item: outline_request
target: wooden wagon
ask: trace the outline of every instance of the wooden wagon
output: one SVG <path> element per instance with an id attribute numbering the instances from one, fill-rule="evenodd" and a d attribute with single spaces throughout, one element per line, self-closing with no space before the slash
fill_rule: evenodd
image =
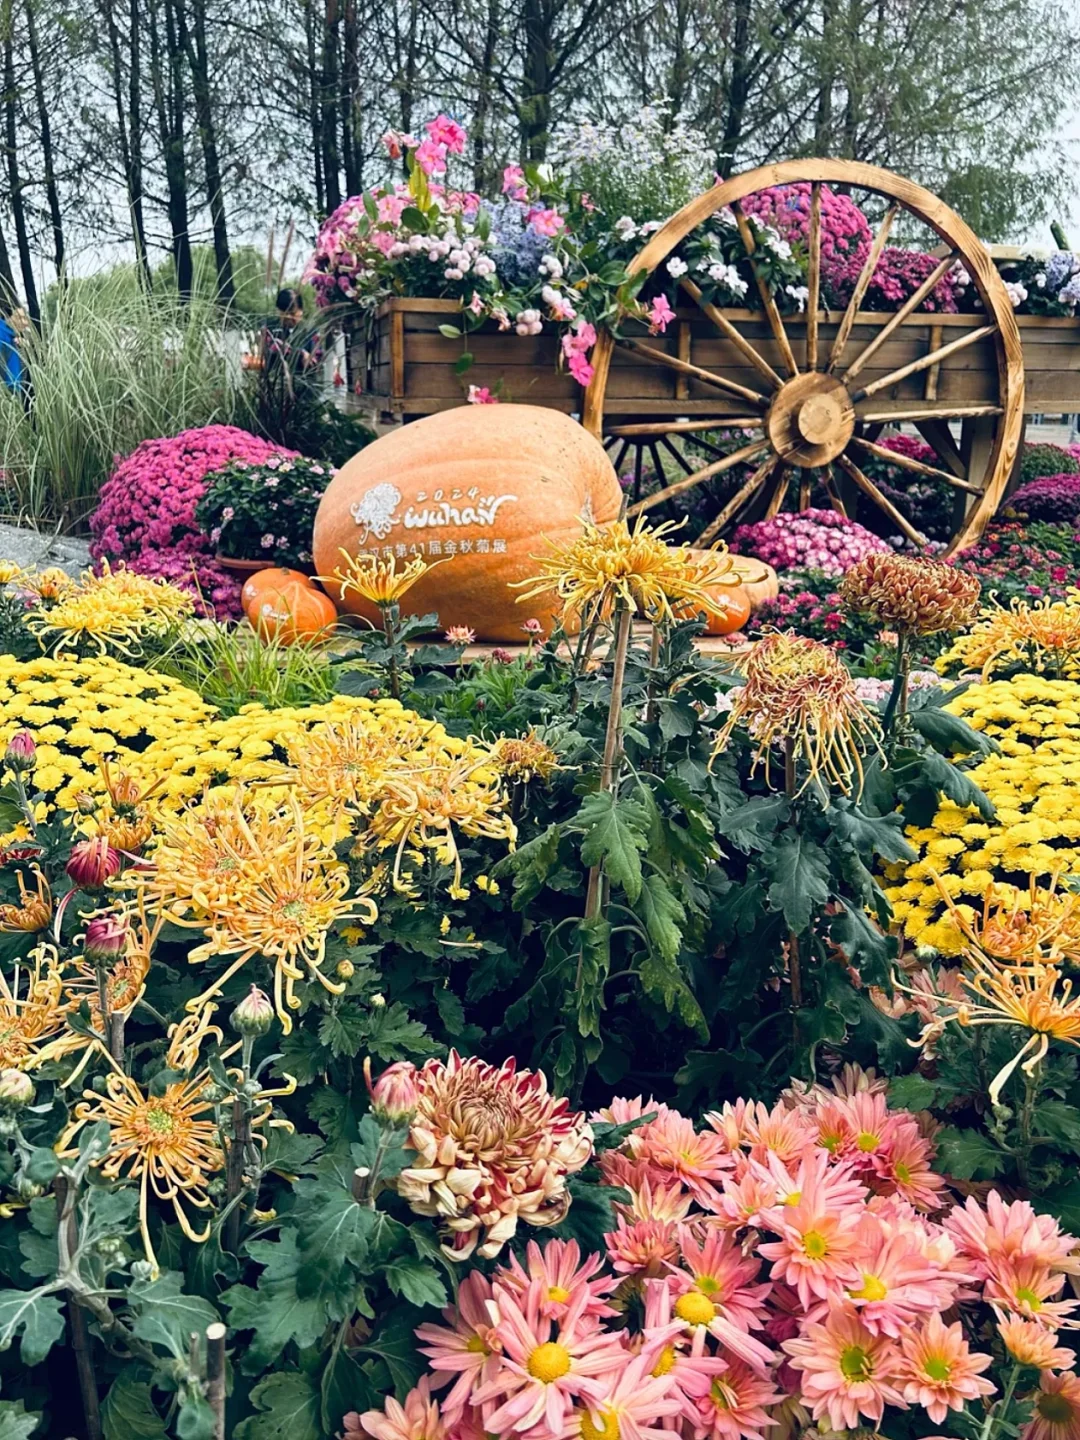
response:
<path id="1" fill-rule="evenodd" d="M 630 454 L 638 481 L 646 459 L 661 477 L 680 477 L 637 505 L 643 509 L 739 465 L 754 465 L 751 476 L 701 536 L 708 540 L 757 504 L 757 513 L 776 513 L 795 469 L 808 497 L 810 472 L 822 475 L 831 502 L 843 510 L 842 494 L 862 490 L 914 542 L 921 538 L 863 471 L 868 456 L 886 457 L 917 479 L 937 478 L 956 491 L 954 549 L 974 542 L 1000 502 L 1019 451 L 1025 414 L 1080 412 L 1080 319 L 1016 316 L 989 253 L 960 219 L 927 191 L 888 172 L 848 162 L 800 161 L 751 172 L 719 185 L 675 215 L 650 241 L 630 268 L 653 271 L 691 230 L 723 205 L 733 206 L 753 266 L 753 240 L 739 201 L 764 187 L 809 180 L 812 194 L 807 314 L 781 316 L 762 282 L 760 310 L 706 304 L 689 276 L 682 280 L 682 304 L 663 335 L 651 335 L 641 321 L 623 320 L 617 336 L 602 334 L 593 356 L 597 374 L 586 392 L 558 367 L 558 338 L 553 332 L 524 338 L 488 323 L 459 339 L 441 334 L 460 307 L 450 300 L 390 299 L 380 308 L 360 359 L 360 384 L 384 419 L 406 421 L 464 403 L 470 385 L 490 387 L 502 400 L 551 406 L 578 415 L 608 446 L 618 469 Z M 820 190 L 822 183 L 854 185 L 890 202 L 846 312 L 830 312 L 820 307 Z M 897 312 L 866 311 L 860 307 L 895 219 L 905 209 L 932 227 L 945 243 L 939 264 Z M 970 272 L 983 303 L 979 314 L 927 313 L 918 307 L 957 260 Z M 877 441 L 884 427 L 913 425 L 934 450 L 938 463 L 931 466 L 881 449 Z M 706 432 L 721 426 L 748 430 L 747 444 L 728 454 L 711 445 Z M 679 439 L 688 435 L 709 463 L 696 470 Z"/>

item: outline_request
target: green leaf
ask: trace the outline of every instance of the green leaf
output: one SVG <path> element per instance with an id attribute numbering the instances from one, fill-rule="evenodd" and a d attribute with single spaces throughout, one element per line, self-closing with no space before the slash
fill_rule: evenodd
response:
<path id="1" fill-rule="evenodd" d="M 1003 1171 L 1006 1157 L 987 1137 L 974 1130 L 962 1131 L 954 1127 L 946 1127 L 935 1136 L 938 1152 L 935 1168 L 940 1172 L 957 1179 L 966 1180 L 975 1178 L 992 1179 Z"/>
<path id="2" fill-rule="evenodd" d="M 1000 747 L 994 739 L 976 730 L 960 717 L 954 715 L 937 705 L 927 705 L 909 710 L 909 719 L 913 727 L 936 751 L 945 756 L 975 754 L 982 756 L 1000 752 Z"/>
<path id="3" fill-rule="evenodd" d="M 208 1325 L 219 1322 L 221 1317 L 213 1306 L 201 1297 L 183 1293 L 184 1275 L 175 1271 L 163 1271 L 156 1280 L 141 1280 L 132 1283 L 127 1294 L 128 1303 L 136 1313 L 133 1329 L 134 1335 L 150 1344 L 156 1344 L 168 1350 L 178 1359 L 184 1359 L 188 1353 L 190 1335 L 193 1331 L 202 1334 Z"/>
<path id="4" fill-rule="evenodd" d="M 369 1024 L 369 1017 L 365 1009 L 346 999 L 344 1003 L 334 1004 L 324 1012 L 318 1028 L 318 1037 L 322 1045 L 328 1048 L 336 1058 L 354 1057 L 365 1043 Z"/>
<path id="5" fill-rule="evenodd" d="M 453 339 L 457 339 L 461 338 L 462 332 L 460 328 L 449 324 L 440 324 L 438 328 L 439 332 L 444 338 Z"/>
<path id="6" fill-rule="evenodd" d="M 434 1267 L 418 1259 L 404 1257 L 388 1264 L 383 1272 L 393 1294 L 400 1295 L 411 1304 L 420 1307 L 428 1305 L 439 1307 L 445 1306 L 447 1302 L 446 1290 L 441 1277 Z"/>
<path id="7" fill-rule="evenodd" d="M 328 1435 L 339 1434 L 342 1416 L 349 1411 L 362 1411 L 380 1406 L 382 1399 L 352 1353 L 345 1350 L 342 1343 L 343 1329 L 339 1327 L 338 1335 L 320 1379 L 320 1406 L 322 1429 Z"/>
<path id="8" fill-rule="evenodd" d="M 0 1440 L 25 1440 L 37 1430 L 41 1420 L 41 1412 L 25 1412 L 24 1401 L 20 1399 L 16 1401 L 0 1401 Z M 148 1435 L 146 1440 L 153 1440 L 153 1435 Z"/>
<path id="9" fill-rule="evenodd" d="M 735 847 L 744 852 L 764 850 L 771 842 L 777 826 L 786 818 L 791 805 L 785 796 L 774 797 L 756 797 L 720 816 L 715 822 L 716 833 L 729 840 Z"/>
<path id="10" fill-rule="evenodd" d="M 1075 1234 L 1080 1230 L 1080 1183 L 1072 1180 L 1041 1191 L 1039 1195 L 1039 1209 L 1047 1211 L 1056 1217 L 1067 1230 Z"/>
<path id="11" fill-rule="evenodd" d="M 384 1323 L 372 1338 L 366 1342 L 363 1351 L 377 1355 L 385 1362 L 396 1397 L 401 1401 L 427 1369 L 427 1361 L 418 1353 L 416 1338 L 414 1334 L 415 1316 L 403 1307 L 395 1307 L 388 1315 Z"/>
<path id="12" fill-rule="evenodd" d="M 574 820 L 574 828 L 584 832 L 581 848 L 581 862 L 589 868 L 600 865 L 610 880 L 624 889 L 631 904 L 637 901 L 642 885 L 641 852 L 647 848 L 648 817 L 640 803 L 626 800 L 618 801 L 612 793 L 600 791 L 586 797 Z"/>
<path id="13" fill-rule="evenodd" d="M 845 956 L 858 970 L 867 983 L 884 984 L 888 981 L 889 968 L 898 951 L 898 942 L 895 937 L 886 935 L 860 907 L 837 901 L 844 907 L 830 920 L 829 937 L 839 945 Z"/>
<path id="14" fill-rule="evenodd" d="M 400 218 L 400 224 L 419 233 L 427 233 L 427 221 L 424 212 L 416 206 L 407 206 L 402 212 Z"/>
<path id="15" fill-rule="evenodd" d="M 23 1365 L 28 1368 L 40 1363 L 64 1334 L 65 1324 L 60 1301 L 53 1294 L 44 1294 L 40 1291 L 0 1290 L 0 1350 L 8 1349 L 17 1335 L 21 1334 L 21 1357 Z"/>
<path id="16" fill-rule="evenodd" d="M 827 812 L 828 821 L 837 837 L 864 857 L 876 855 L 887 862 L 913 861 L 917 859 L 917 853 L 903 834 L 904 819 L 897 810 L 882 816 L 868 816 L 848 800 L 842 799 L 834 802 Z"/>
<path id="17" fill-rule="evenodd" d="M 379 1174 L 383 1179 L 394 1178 L 415 1159 L 415 1152 L 406 1148 L 409 1131 L 407 1126 L 382 1125 L 369 1111 L 359 1122 L 356 1141 L 351 1150 L 354 1167 L 373 1168 L 380 1151 Z"/>
<path id="18" fill-rule="evenodd" d="M 168 1431 L 153 1403 L 150 1383 L 122 1374 L 114 1381 L 102 1406 L 101 1416 L 105 1440 L 164 1440 Z"/>
<path id="19" fill-rule="evenodd" d="M 1033 1121 L 1038 1137 L 1050 1139 L 1072 1150 L 1074 1154 L 1080 1154 L 1080 1110 L 1060 1100 L 1048 1099 L 1039 1103 L 1033 1112 Z"/>
<path id="20" fill-rule="evenodd" d="M 189 1389 L 182 1399 L 175 1425 L 176 1434 L 179 1440 L 214 1440 L 215 1430 L 215 1415 L 204 1396 Z"/>
<path id="21" fill-rule="evenodd" d="M 59 1171 L 59 1161 L 54 1151 L 47 1147 L 38 1147 L 33 1150 L 26 1164 L 25 1171 L 28 1178 L 36 1184 L 43 1186 L 49 1186 Z"/>
<path id="22" fill-rule="evenodd" d="M 296 1220 L 300 1262 L 296 1275 L 296 1292 L 300 1299 L 317 1298 L 326 1304 L 331 1318 L 344 1319 L 341 1307 L 347 1303 L 356 1284 L 348 1266 L 363 1267 L 367 1259 L 368 1239 L 372 1226 L 372 1213 L 356 1201 L 351 1188 L 355 1166 L 338 1154 L 321 1159 L 313 1177 L 297 1179 L 294 1186 L 296 1201 L 294 1216 Z"/>
<path id="23" fill-rule="evenodd" d="M 464 373 L 474 364 L 474 357 L 472 352 L 465 351 L 455 360 L 452 368 L 454 373 L 459 375 Z"/>
<path id="24" fill-rule="evenodd" d="M 682 937 L 682 927 L 685 922 L 685 910 L 678 898 L 673 894 L 662 876 L 654 872 L 645 876 L 636 905 L 637 912 L 641 915 L 652 943 L 665 960 L 674 961 L 679 953 Z"/>
<path id="25" fill-rule="evenodd" d="M 768 891 L 769 904 L 782 912 L 790 929 L 797 934 L 806 930 L 815 911 L 823 908 L 830 896 L 830 871 L 827 856 L 821 845 L 806 835 L 788 828 L 762 856 L 762 865 L 772 881 Z"/>
<path id="26" fill-rule="evenodd" d="M 889 1084 L 888 1096 L 891 1107 L 915 1111 L 932 1108 L 937 1098 L 937 1087 L 923 1076 L 915 1072 L 907 1075 L 894 1077 Z"/>
<path id="27" fill-rule="evenodd" d="M 234 1429 L 235 1440 L 322 1440 L 323 1431 L 320 1424 L 320 1396 L 313 1380 L 305 1374 L 295 1370 L 270 1374 L 253 1387 L 249 1397 L 252 1405 L 259 1413 L 242 1420 Z M 334 1424 L 341 1423 L 339 1415 Z"/>
<path id="28" fill-rule="evenodd" d="M 222 1293 L 221 1300 L 229 1311 L 229 1322 L 232 1329 L 253 1331 L 252 1339 L 241 1361 L 241 1369 L 248 1374 L 258 1374 L 279 1358 L 286 1344 L 294 1340 L 301 1348 L 315 1344 L 321 1337 L 327 1320 L 326 1306 L 319 1297 L 300 1297 L 297 1288 L 297 1275 L 300 1265 L 296 1233 L 291 1230 L 283 1230 L 279 1241 L 249 1241 L 246 1248 L 250 1257 L 265 1267 L 259 1278 L 257 1290 L 245 1284 L 236 1285 Z"/>

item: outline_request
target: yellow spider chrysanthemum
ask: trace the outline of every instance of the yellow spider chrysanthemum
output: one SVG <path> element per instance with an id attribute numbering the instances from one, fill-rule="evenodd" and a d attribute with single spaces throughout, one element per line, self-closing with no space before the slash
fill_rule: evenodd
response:
<path id="1" fill-rule="evenodd" d="M 75 1117 L 56 1145 L 63 1159 L 78 1153 L 72 1142 L 85 1125 L 105 1121 L 110 1127 L 110 1145 L 98 1168 L 106 1180 L 138 1180 L 140 1188 L 140 1226 L 146 1257 L 157 1274 L 157 1264 L 150 1237 L 148 1221 L 148 1199 L 151 1189 L 156 1197 L 171 1203 L 177 1219 L 188 1238 L 200 1244 L 210 1236 L 210 1224 L 200 1233 L 193 1229 L 184 1206 L 206 1210 L 213 1204 L 207 1191 L 209 1178 L 224 1165 L 212 1101 L 206 1096 L 212 1078 L 206 1074 L 167 1085 L 160 1095 L 146 1095 L 129 1075 L 115 1073 L 107 1075 L 105 1096 L 88 1089 L 75 1109 Z"/>
<path id="2" fill-rule="evenodd" d="M 0 933 L 36 933 L 45 929 L 51 921 L 53 913 L 53 903 L 48 883 L 44 875 L 39 869 L 34 869 L 35 890 L 28 890 L 21 872 L 16 876 L 19 889 L 19 903 L 0 903 Z"/>
<path id="3" fill-rule="evenodd" d="M 959 637 L 937 664 L 943 673 L 979 669 L 984 683 L 1000 665 L 1021 665 L 1028 671 L 1042 673 L 1049 671 L 1060 677 L 1076 678 L 1077 659 L 1080 654 L 1080 591 L 1072 588 L 1064 601 L 1039 600 L 1032 603 L 1014 597 L 1007 608 L 996 605 L 985 608 L 970 632 Z"/>
<path id="4" fill-rule="evenodd" d="M 398 571 L 396 559 L 393 555 L 381 557 L 374 553 L 362 551 L 353 557 L 344 549 L 340 549 L 344 563 L 335 569 L 332 575 L 315 577 L 322 583 L 329 586 L 342 601 L 350 594 L 355 594 L 383 609 L 398 604 L 407 591 L 433 567 L 433 563 L 418 557 L 411 560 Z"/>
<path id="5" fill-rule="evenodd" d="M 25 573 L 22 566 L 13 561 L 5 559 L 0 561 L 0 586 L 6 586 L 23 579 Z"/>
<path id="6" fill-rule="evenodd" d="M 657 623 L 696 611 L 715 612 L 716 604 L 709 589 L 718 586 L 738 586 L 743 582 L 725 548 L 709 552 L 708 556 L 694 556 L 688 547 L 668 545 L 666 537 L 679 526 L 668 521 L 651 530 L 640 516 L 632 528 L 623 519 L 603 527 L 587 524 L 579 537 L 562 544 L 551 544 L 549 555 L 531 557 L 540 563 L 539 575 L 512 585 L 523 590 L 518 603 L 546 595 L 558 596 L 564 618 L 583 627 L 608 620 L 618 605 Z"/>
<path id="7" fill-rule="evenodd" d="M 402 766 L 387 775 L 379 789 L 369 825 L 358 841 L 358 847 L 395 848 L 392 876 L 395 888 L 405 888 L 400 865 L 407 850 L 431 850 L 439 862 L 453 867 L 451 893 L 462 892 L 462 865 L 456 835 L 502 839 L 512 846 L 516 838 L 516 828 L 508 812 L 507 798 L 489 757 L 451 756 L 429 758 L 412 768 Z"/>
<path id="8" fill-rule="evenodd" d="M 747 683 L 731 692 L 732 707 L 727 721 L 718 735 L 713 758 L 727 747 L 736 728 L 744 727 L 757 744 L 754 766 L 764 761 L 767 774 L 773 746 L 790 748 L 792 759 L 807 769 L 799 793 L 820 777 L 845 792 L 861 790 L 863 772 L 862 749 L 877 747 L 879 730 L 876 719 L 858 697 L 851 674 L 831 648 L 819 642 L 790 633 L 774 632 L 759 640 L 739 665 Z"/>
<path id="9" fill-rule="evenodd" d="M 931 873 L 954 924 L 972 949 L 1007 968 L 1022 968 L 1039 964 L 1057 964 L 1063 960 L 1080 965 L 1080 894 L 1057 890 L 1059 876 L 1055 873 L 1048 887 L 1039 886 L 1032 875 L 1027 892 L 1015 886 L 999 883 L 986 887 L 981 914 L 968 906 L 957 906 L 939 875 Z"/>
<path id="10" fill-rule="evenodd" d="M 144 577 L 121 568 L 113 573 L 104 562 L 102 575 L 87 573 L 60 594 L 57 605 L 32 612 L 27 619 L 28 627 L 57 653 L 92 644 L 100 655 L 114 649 L 126 653 L 149 636 L 160 635 L 193 612 L 194 602 L 187 593 L 163 580 Z"/>
<path id="11" fill-rule="evenodd" d="M 427 720 L 405 710 L 393 725 L 374 723 L 370 712 L 355 712 L 336 722 L 319 725 L 286 747 L 298 791 L 310 801 L 328 800 L 335 809 L 348 808 L 365 814 L 388 769 L 403 762 L 415 764 L 418 758 L 432 748 L 441 751 L 447 734 L 437 722 Z"/>
<path id="12" fill-rule="evenodd" d="M 547 783 L 553 773 L 561 768 L 555 750 L 537 737 L 534 731 L 524 736 L 503 736 L 492 745 L 491 759 L 495 768 L 508 779 L 528 784 L 535 777 Z"/>
<path id="13" fill-rule="evenodd" d="M 10 978 L 0 973 L 0 1068 L 33 1069 L 38 1065 L 85 1047 L 88 1039 L 68 1031 L 65 1023 L 64 978 L 55 947 L 40 943 L 26 961 L 16 964 Z"/>
<path id="14" fill-rule="evenodd" d="M 331 848 L 306 828 L 304 811 L 294 795 L 274 809 L 251 804 L 241 785 L 176 818 L 166 818 L 148 868 L 126 872 L 126 882 L 136 888 L 142 904 L 183 927 L 202 930 L 206 939 L 188 953 L 190 964 L 221 957 L 235 957 L 209 988 L 186 1005 L 189 1011 L 199 1011 L 253 955 L 261 954 L 274 963 L 275 1010 L 286 1034 L 293 1028 L 290 1012 L 301 1004 L 294 992 L 295 980 L 314 979 L 335 994 L 344 989 L 321 973 L 327 932 L 339 919 L 360 918 L 368 925 L 376 918 L 376 905 L 366 896 L 350 895 L 350 876 Z"/>

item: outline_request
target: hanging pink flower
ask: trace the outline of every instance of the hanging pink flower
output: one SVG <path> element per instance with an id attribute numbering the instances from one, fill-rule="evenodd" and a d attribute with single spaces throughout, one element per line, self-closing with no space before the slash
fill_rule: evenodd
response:
<path id="1" fill-rule="evenodd" d="M 415 160 L 425 175 L 440 174 L 445 172 L 447 167 L 447 151 L 445 146 L 437 143 L 430 136 L 417 146 L 414 152 Z"/>
<path id="2" fill-rule="evenodd" d="M 562 216 L 555 210 L 551 208 L 537 208 L 530 211 L 528 215 L 529 222 L 537 233 L 548 238 L 554 238 L 565 226 L 565 222 Z"/>
<path id="3" fill-rule="evenodd" d="M 467 136 L 462 126 L 445 114 L 441 114 L 426 123 L 425 128 L 431 140 L 437 145 L 444 147 L 446 152 L 460 155 L 464 153 Z"/>
<path id="4" fill-rule="evenodd" d="M 470 384 L 467 397 L 467 403 L 475 405 L 487 405 L 499 403 L 498 397 L 493 393 L 489 387 L 481 387 Z"/>
<path id="5" fill-rule="evenodd" d="M 650 333 L 666 333 L 667 326 L 675 317 L 675 313 L 666 296 L 662 294 L 655 297 L 652 302 L 648 313 Z"/>
<path id="6" fill-rule="evenodd" d="M 520 165 L 512 164 L 504 167 L 502 181 L 502 192 L 512 200 L 522 202 L 528 198 L 528 190 L 525 180 L 524 170 Z"/>

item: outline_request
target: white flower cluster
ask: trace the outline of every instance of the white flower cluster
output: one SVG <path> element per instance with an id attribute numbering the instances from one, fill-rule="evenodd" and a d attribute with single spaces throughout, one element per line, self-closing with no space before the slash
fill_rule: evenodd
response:
<path id="1" fill-rule="evenodd" d="M 469 272 L 481 279 L 490 278 L 496 274 L 496 262 L 484 252 L 485 242 L 478 234 L 459 235 L 451 228 L 439 236 L 414 234 L 406 241 L 396 240 L 388 252 L 390 259 L 398 259 L 410 253 L 416 255 L 424 254 L 431 264 L 446 260 L 445 279 L 460 280 Z"/>
<path id="2" fill-rule="evenodd" d="M 522 336 L 538 335 L 542 330 L 542 321 L 541 312 L 536 309 L 525 309 L 519 312 L 514 328 L 517 335 Z"/>

